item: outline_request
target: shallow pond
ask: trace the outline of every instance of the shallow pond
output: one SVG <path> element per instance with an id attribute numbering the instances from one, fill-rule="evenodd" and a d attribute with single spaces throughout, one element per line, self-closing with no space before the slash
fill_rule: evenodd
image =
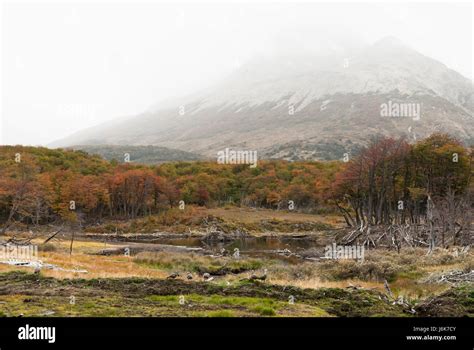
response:
<path id="1" fill-rule="evenodd" d="M 180 238 L 166 239 L 166 238 L 154 240 L 153 243 L 176 245 L 192 247 L 200 247 L 209 249 L 219 251 L 223 248 L 230 250 L 237 248 L 242 252 L 249 251 L 280 250 L 288 249 L 293 252 L 310 248 L 316 247 L 316 242 L 306 239 L 285 239 L 269 237 L 257 237 L 255 238 L 243 238 L 228 242 L 208 241 L 204 241 L 200 238 Z"/>
<path id="2" fill-rule="evenodd" d="M 290 238 L 262 237 L 253 237 L 251 238 L 242 238 L 227 242 L 211 241 L 204 241 L 200 238 L 165 238 L 153 240 L 152 243 L 191 247 L 200 247 L 220 254 L 224 248 L 228 253 L 234 253 L 237 248 L 240 254 L 258 257 L 277 257 L 281 259 L 293 261 L 301 260 L 295 255 L 312 248 L 315 248 L 322 251 L 323 247 L 313 240 L 308 239 Z"/>

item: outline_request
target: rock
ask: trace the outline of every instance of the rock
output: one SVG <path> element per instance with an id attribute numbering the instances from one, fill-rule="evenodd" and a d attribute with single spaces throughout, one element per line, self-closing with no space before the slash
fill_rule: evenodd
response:
<path id="1" fill-rule="evenodd" d="M 55 311 L 49 310 L 48 310 L 44 312 L 40 315 L 43 316 L 49 316 L 55 314 Z"/>
<path id="2" fill-rule="evenodd" d="M 258 280 L 265 281 L 267 277 L 266 275 L 259 276 L 255 275 L 252 275 L 250 278 L 250 280 L 255 281 L 253 280 Z"/>
<path id="3" fill-rule="evenodd" d="M 173 273 L 166 278 L 168 279 L 175 279 L 180 276 L 180 274 L 176 272 Z"/>
<path id="4" fill-rule="evenodd" d="M 257 274 L 252 274 L 249 279 L 251 281 L 259 280 L 264 281 L 266 280 L 267 276 L 267 269 L 265 269 L 263 274 L 261 276 L 255 275 Z"/>
<path id="5" fill-rule="evenodd" d="M 359 285 L 356 285 L 350 284 L 345 288 L 350 289 L 357 290 L 363 288 Z"/>

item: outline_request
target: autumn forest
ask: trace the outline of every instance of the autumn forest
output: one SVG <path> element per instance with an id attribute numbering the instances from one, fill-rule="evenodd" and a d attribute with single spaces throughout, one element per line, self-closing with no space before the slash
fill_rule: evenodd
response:
<path id="1" fill-rule="evenodd" d="M 109 162 L 81 151 L 14 146 L 2 146 L 0 152 L 0 217 L 4 234 L 13 223 L 32 226 L 58 222 L 65 222 L 85 226 L 108 218 L 127 219 L 156 214 L 170 208 L 193 204 L 200 206 L 214 207 L 227 204 L 261 208 L 302 211 L 310 213 L 339 212 L 350 227 L 397 223 L 417 223 L 425 217 L 430 203 L 438 208 L 438 216 L 447 231 L 453 232 L 455 238 L 467 229 L 468 219 L 464 217 L 471 205 L 472 187 L 470 180 L 472 169 L 472 152 L 454 138 L 440 133 L 412 145 L 403 140 L 387 139 L 376 139 L 359 154 L 348 156 L 348 161 L 310 162 L 261 161 L 256 169 L 245 165 L 220 165 L 210 161 L 174 162 L 153 166 L 130 163 Z M 450 220 L 445 220 L 441 212 L 441 207 L 451 213 Z"/>

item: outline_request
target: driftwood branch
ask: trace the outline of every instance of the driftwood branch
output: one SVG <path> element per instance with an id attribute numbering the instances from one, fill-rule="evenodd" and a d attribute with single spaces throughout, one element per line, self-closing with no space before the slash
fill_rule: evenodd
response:
<path id="1" fill-rule="evenodd" d="M 58 230 L 52 235 L 46 239 L 43 243 L 44 244 L 48 243 L 51 239 L 52 239 L 63 230 L 63 227 L 62 227 Z"/>

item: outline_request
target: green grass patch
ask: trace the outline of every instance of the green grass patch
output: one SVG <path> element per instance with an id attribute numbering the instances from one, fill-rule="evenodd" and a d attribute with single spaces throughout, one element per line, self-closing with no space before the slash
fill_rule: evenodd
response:
<path id="1" fill-rule="evenodd" d="M 169 271 L 190 272 L 201 274 L 208 273 L 212 275 L 223 275 L 231 273 L 236 274 L 248 271 L 261 269 L 264 265 L 263 261 L 256 259 L 248 259 L 242 258 L 238 260 L 230 257 L 213 258 L 196 254 L 182 254 L 178 253 L 172 254 L 160 252 L 144 252 L 136 255 L 133 261 L 137 264 L 157 269 Z"/>

